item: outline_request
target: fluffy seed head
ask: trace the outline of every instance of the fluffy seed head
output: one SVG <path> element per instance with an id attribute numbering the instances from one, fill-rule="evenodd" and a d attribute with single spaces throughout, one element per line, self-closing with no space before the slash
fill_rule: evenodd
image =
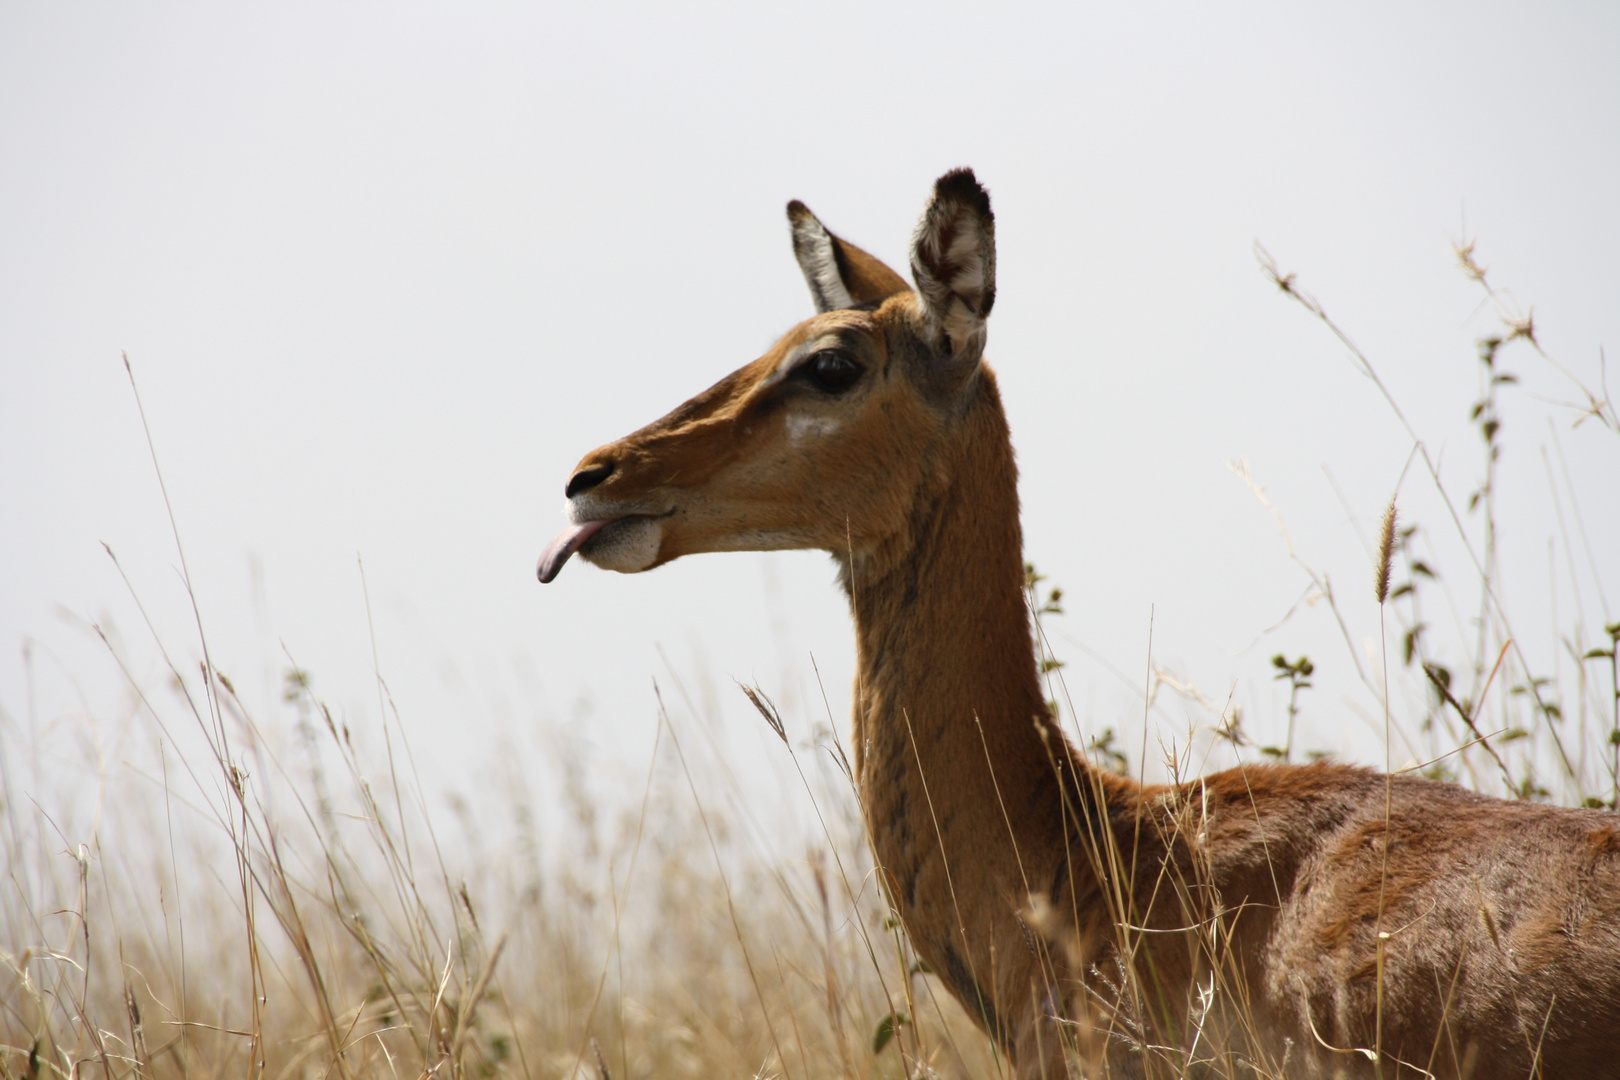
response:
<path id="1" fill-rule="evenodd" d="M 1388 597 L 1396 528 L 1397 512 L 1393 496 L 1383 517 L 1379 548 L 1376 578 L 1376 596 L 1379 604 L 1383 605 Z"/>

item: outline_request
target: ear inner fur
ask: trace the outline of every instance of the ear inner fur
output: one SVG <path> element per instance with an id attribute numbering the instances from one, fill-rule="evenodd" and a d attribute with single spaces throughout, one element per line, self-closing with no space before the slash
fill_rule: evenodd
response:
<path id="1" fill-rule="evenodd" d="M 913 275 L 924 304 L 925 315 L 933 332 L 942 336 L 945 349 L 961 359 L 975 359 L 982 353 L 985 323 L 995 301 L 994 217 L 987 194 L 970 169 L 957 169 L 937 180 L 934 194 L 914 234 L 911 261 Z"/>
<path id="2" fill-rule="evenodd" d="M 903 278 L 877 258 L 831 233 L 802 202 L 795 200 L 788 204 L 787 213 L 792 231 L 794 251 L 819 313 L 875 303 L 911 288 Z"/>

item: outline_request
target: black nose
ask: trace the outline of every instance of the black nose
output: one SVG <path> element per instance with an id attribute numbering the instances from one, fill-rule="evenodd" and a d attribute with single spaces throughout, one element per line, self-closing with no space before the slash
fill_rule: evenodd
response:
<path id="1" fill-rule="evenodd" d="M 565 497 L 572 498 L 578 493 L 593 488 L 608 478 L 614 472 L 614 463 L 609 463 L 594 465 L 580 470 L 571 477 L 565 488 Z"/>

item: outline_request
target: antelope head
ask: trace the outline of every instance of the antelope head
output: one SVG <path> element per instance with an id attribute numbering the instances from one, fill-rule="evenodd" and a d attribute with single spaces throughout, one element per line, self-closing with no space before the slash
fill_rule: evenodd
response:
<path id="1" fill-rule="evenodd" d="M 566 484 L 568 527 L 547 547 L 538 564 L 539 581 L 550 582 L 574 552 L 599 567 L 629 573 L 644 571 L 688 554 L 714 551 L 820 549 L 832 552 L 850 574 L 850 562 L 875 571 L 907 549 L 914 508 L 948 478 L 951 436 L 972 409 L 994 291 L 993 217 L 987 195 L 969 169 L 941 176 L 912 240 L 911 267 L 916 289 L 878 259 L 832 234 L 801 202 L 787 204 L 794 250 L 818 312 L 786 333 L 769 351 L 650 425 L 586 454 Z"/>

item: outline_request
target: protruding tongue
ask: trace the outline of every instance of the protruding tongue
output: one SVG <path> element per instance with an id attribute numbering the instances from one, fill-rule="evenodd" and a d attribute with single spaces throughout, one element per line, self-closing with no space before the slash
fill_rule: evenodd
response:
<path id="1" fill-rule="evenodd" d="M 559 534 L 547 547 L 540 558 L 538 565 L 538 579 L 543 584 L 552 581 L 566 562 L 584 542 L 609 522 L 605 520 L 596 520 L 570 526 Z"/>

